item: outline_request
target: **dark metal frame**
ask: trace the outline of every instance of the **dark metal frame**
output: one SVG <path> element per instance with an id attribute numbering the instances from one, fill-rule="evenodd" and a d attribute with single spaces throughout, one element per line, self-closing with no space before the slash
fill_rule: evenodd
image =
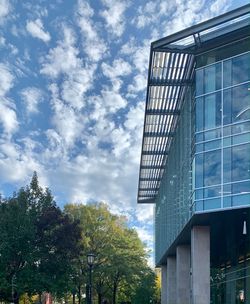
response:
<path id="1" fill-rule="evenodd" d="M 193 83 L 195 63 L 195 56 L 209 49 L 213 49 L 230 42 L 235 39 L 235 34 L 238 37 L 249 35 L 250 21 L 250 4 L 239 8 L 164 38 L 156 41 L 151 44 L 149 64 L 148 79 L 142 146 L 137 201 L 140 203 L 153 203 L 158 193 L 166 164 L 170 147 L 172 142 L 185 95 L 187 88 Z"/>

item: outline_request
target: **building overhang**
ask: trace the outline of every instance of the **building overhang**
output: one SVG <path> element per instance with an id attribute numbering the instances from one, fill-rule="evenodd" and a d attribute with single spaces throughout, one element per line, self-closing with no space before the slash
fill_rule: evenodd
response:
<path id="1" fill-rule="evenodd" d="M 211 255 L 211 265 L 215 265 L 220 262 L 220 256 L 225 248 L 223 248 L 224 244 L 222 239 L 225 239 L 225 233 L 229 232 L 230 227 L 234 227 L 235 231 L 239 231 L 239 235 L 243 235 L 243 221 L 250 219 L 250 206 L 245 206 L 247 207 L 232 208 L 218 210 L 209 210 L 206 212 L 195 213 L 190 219 L 178 236 L 165 253 L 162 257 L 160 261 L 157 261 L 156 268 L 167 263 L 167 257 L 176 255 L 176 250 L 177 246 L 182 245 L 191 245 L 191 233 L 192 227 L 197 226 L 209 226 L 210 230 L 211 248 L 216 248 Z M 249 233 L 247 237 L 250 241 Z"/>
<path id="2" fill-rule="evenodd" d="M 154 42 L 151 45 L 149 65 L 144 124 L 139 175 L 138 192 L 137 199 L 138 203 L 154 203 L 160 186 L 168 156 L 168 154 L 175 131 L 185 95 L 188 89 L 192 84 L 194 76 L 195 60 L 195 56 L 199 54 L 228 43 L 235 41 L 235 36 L 239 39 L 249 36 L 250 28 L 250 3 L 237 9 L 214 18 Z"/>

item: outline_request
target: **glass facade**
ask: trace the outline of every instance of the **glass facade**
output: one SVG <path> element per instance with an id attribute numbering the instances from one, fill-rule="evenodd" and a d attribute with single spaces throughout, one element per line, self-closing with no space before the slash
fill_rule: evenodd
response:
<path id="1" fill-rule="evenodd" d="M 166 169 L 162 178 L 160 190 L 156 200 L 155 217 L 155 227 L 156 261 L 158 262 L 162 257 L 166 250 L 172 243 L 185 225 L 190 217 L 189 199 L 191 194 L 191 182 L 192 178 L 191 171 L 191 141 L 193 132 L 192 113 L 193 88 L 190 86 L 187 92 L 186 96 L 180 116 L 178 126 L 173 137 L 166 167 Z"/>
<path id="2" fill-rule="evenodd" d="M 200 212 L 213 209 L 224 208 L 229 208 L 241 206 L 250 205 L 250 64 L 250 51 L 242 54 L 196 69 L 195 126 L 195 153 L 193 161 L 193 181 L 192 212 Z"/>

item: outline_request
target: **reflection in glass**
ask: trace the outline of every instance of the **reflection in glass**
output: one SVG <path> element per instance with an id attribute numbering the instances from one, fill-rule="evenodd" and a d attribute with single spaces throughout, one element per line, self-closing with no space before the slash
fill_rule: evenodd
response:
<path id="1" fill-rule="evenodd" d="M 215 91 L 220 89 L 221 87 L 221 63 L 217 63 L 204 68 L 204 93 L 207 93 Z"/>
<path id="2" fill-rule="evenodd" d="M 250 144 L 244 144 L 246 145 L 241 145 L 233 147 L 232 148 L 232 181 L 238 181 L 243 180 L 250 179 Z"/>
<path id="3" fill-rule="evenodd" d="M 225 61 L 223 65 L 224 71 L 223 73 L 224 77 L 224 87 L 226 87 L 245 82 L 250 80 L 250 64 L 249 66 L 250 58 L 250 53 L 246 53 L 246 54 L 241 55 Z"/>
<path id="4" fill-rule="evenodd" d="M 250 119 L 250 92 L 248 89 L 249 84 L 243 84 L 245 85 L 238 86 L 234 88 L 225 90 L 224 92 L 223 111 L 223 123 L 224 125 Z"/>
<path id="5" fill-rule="evenodd" d="M 221 183 L 221 150 L 217 150 L 213 151 L 204 153 L 204 186 L 207 186 L 219 184 Z"/>
<path id="6" fill-rule="evenodd" d="M 211 129 L 221 125 L 221 96 L 220 92 L 218 93 L 207 95 L 204 99 L 204 113 L 205 111 L 204 117 L 204 129 Z"/>

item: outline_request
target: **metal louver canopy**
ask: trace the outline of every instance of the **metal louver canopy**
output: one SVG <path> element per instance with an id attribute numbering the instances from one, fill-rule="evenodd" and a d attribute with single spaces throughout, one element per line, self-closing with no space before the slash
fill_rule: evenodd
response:
<path id="1" fill-rule="evenodd" d="M 154 42 L 151 45 L 148 76 L 147 94 L 146 101 L 144 127 L 139 178 L 137 203 L 153 203 L 158 193 L 165 166 L 167 161 L 169 151 L 174 135 L 186 90 L 192 83 L 194 74 L 195 56 L 197 53 L 225 44 L 225 39 L 228 43 L 232 38 L 232 31 L 236 31 L 243 28 L 246 30 L 244 34 L 249 33 L 250 15 L 249 17 L 250 3 L 237 9 L 194 26 Z M 224 36 L 222 40 L 220 36 Z"/>

